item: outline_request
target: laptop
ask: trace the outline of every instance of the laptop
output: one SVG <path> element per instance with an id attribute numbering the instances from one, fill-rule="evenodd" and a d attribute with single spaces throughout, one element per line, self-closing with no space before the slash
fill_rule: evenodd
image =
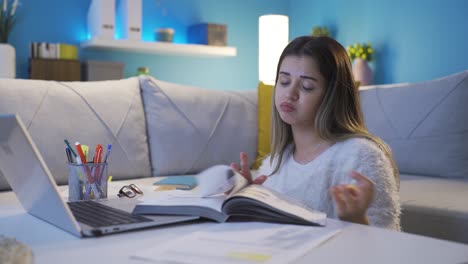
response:
<path id="1" fill-rule="evenodd" d="M 199 218 L 191 216 L 135 215 L 130 213 L 132 208 L 126 211 L 118 209 L 133 206 L 138 202 L 136 199 L 122 198 L 94 201 L 65 202 L 59 194 L 56 183 L 51 173 L 19 116 L 10 114 L 0 115 L 0 173 L 7 181 L 25 210 L 30 214 L 79 237 L 91 237 L 126 231 L 187 221 Z"/>

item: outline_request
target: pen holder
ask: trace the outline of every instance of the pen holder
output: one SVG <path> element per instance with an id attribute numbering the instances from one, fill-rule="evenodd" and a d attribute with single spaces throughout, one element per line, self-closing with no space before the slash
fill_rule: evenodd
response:
<path id="1" fill-rule="evenodd" d="M 68 163 L 68 175 L 69 197 L 69 201 L 90 200 L 107 198 L 108 163 L 88 163 L 82 164 L 72 163 Z"/>

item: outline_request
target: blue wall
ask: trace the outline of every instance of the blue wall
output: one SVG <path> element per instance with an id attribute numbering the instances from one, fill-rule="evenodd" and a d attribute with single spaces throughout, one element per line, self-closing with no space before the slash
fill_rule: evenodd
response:
<path id="1" fill-rule="evenodd" d="M 313 26 L 326 26 L 330 28 L 335 38 L 344 46 L 359 42 L 371 42 L 376 52 L 375 60 L 371 65 L 374 69 L 374 78 L 376 83 L 391 83 L 425 81 L 468 69 L 468 0 L 425 0 L 421 1 L 393 0 L 389 1 L 361 0 L 348 1 L 336 0 L 292 0 L 289 11 L 290 19 L 290 36 L 309 34 Z"/>
<path id="2" fill-rule="evenodd" d="M 288 1 L 280 0 L 143 0 L 143 39 L 150 40 L 154 37 L 154 29 L 161 27 L 175 27 L 175 42 L 186 43 L 186 30 L 189 25 L 202 22 L 221 23 L 227 25 L 228 36 L 227 38 L 228 46 L 233 46 L 237 48 L 237 56 L 220 58 L 173 56 L 114 51 L 80 49 L 80 60 L 99 60 L 125 62 L 126 66 L 124 71 L 126 77 L 135 75 L 137 67 L 148 66 L 152 75 L 159 79 L 169 81 L 215 89 L 256 89 L 258 82 L 258 17 L 264 14 L 273 13 L 286 14 L 288 7 Z M 27 70 L 29 53 L 28 48 L 30 42 L 59 42 L 77 45 L 87 38 L 87 11 L 91 0 L 21 0 L 22 5 L 18 13 L 18 22 L 11 35 L 10 43 L 16 48 L 17 56 L 17 78 L 28 78 Z M 163 16 L 163 7 L 167 15 Z"/>
<path id="3" fill-rule="evenodd" d="M 186 42 L 186 30 L 189 25 L 201 22 L 223 23 L 228 25 L 228 45 L 236 47 L 238 55 L 234 57 L 218 58 L 209 58 L 174 56 L 139 53 L 80 49 L 80 60 L 101 60 L 125 62 L 125 77 L 134 75 L 138 66 L 149 66 L 152 76 L 164 80 L 216 89 L 255 89 L 258 81 L 258 17 L 263 14 L 274 13 L 290 15 L 290 38 L 300 35 L 309 34 L 313 26 L 329 26 L 336 39 L 345 46 L 357 42 L 371 42 L 376 50 L 376 59 L 372 66 L 375 71 L 375 83 L 409 82 L 427 80 L 468 69 L 468 0 L 435 0 L 417 1 L 387 0 L 383 1 L 361 0 L 350 1 L 338 0 L 321 1 L 317 0 L 143 0 L 143 39 L 150 40 L 153 36 L 154 29 L 161 27 L 172 27 L 176 29 L 175 41 L 181 43 Z M 9 42 L 17 49 L 17 74 L 19 78 L 28 78 L 28 47 L 30 42 L 60 42 L 78 45 L 87 38 L 86 18 L 90 0 L 20 0 L 22 4 L 18 11 L 18 22 L 11 35 Z M 166 16 L 162 11 L 163 7 L 166 11 Z"/>

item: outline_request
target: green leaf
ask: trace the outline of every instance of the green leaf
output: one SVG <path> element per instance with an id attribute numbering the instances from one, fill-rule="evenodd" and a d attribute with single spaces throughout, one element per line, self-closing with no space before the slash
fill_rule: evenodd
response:
<path id="1" fill-rule="evenodd" d="M 5 11 L 2 10 L 4 9 L 0 9 L 0 43 L 6 43 L 8 42 L 8 38 L 13 28 L 16 23 L 16 12 L 14 16 L 9 15 L 11 14 L 11 9 L 13 8 L 10 8 Z"/>

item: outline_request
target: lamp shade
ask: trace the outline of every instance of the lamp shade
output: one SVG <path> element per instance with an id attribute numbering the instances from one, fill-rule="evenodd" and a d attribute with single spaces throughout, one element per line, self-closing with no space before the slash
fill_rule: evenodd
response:
<path id="1" fill-rule="evenodd" d="M 276 76 L 276 69 L 280 55 L 288 43 L 289 33 L 289 20 L 287 16 L 283 15 L 264 15 L 259 17 L 259 80 L 266 84 L 274 84 Z"/>

